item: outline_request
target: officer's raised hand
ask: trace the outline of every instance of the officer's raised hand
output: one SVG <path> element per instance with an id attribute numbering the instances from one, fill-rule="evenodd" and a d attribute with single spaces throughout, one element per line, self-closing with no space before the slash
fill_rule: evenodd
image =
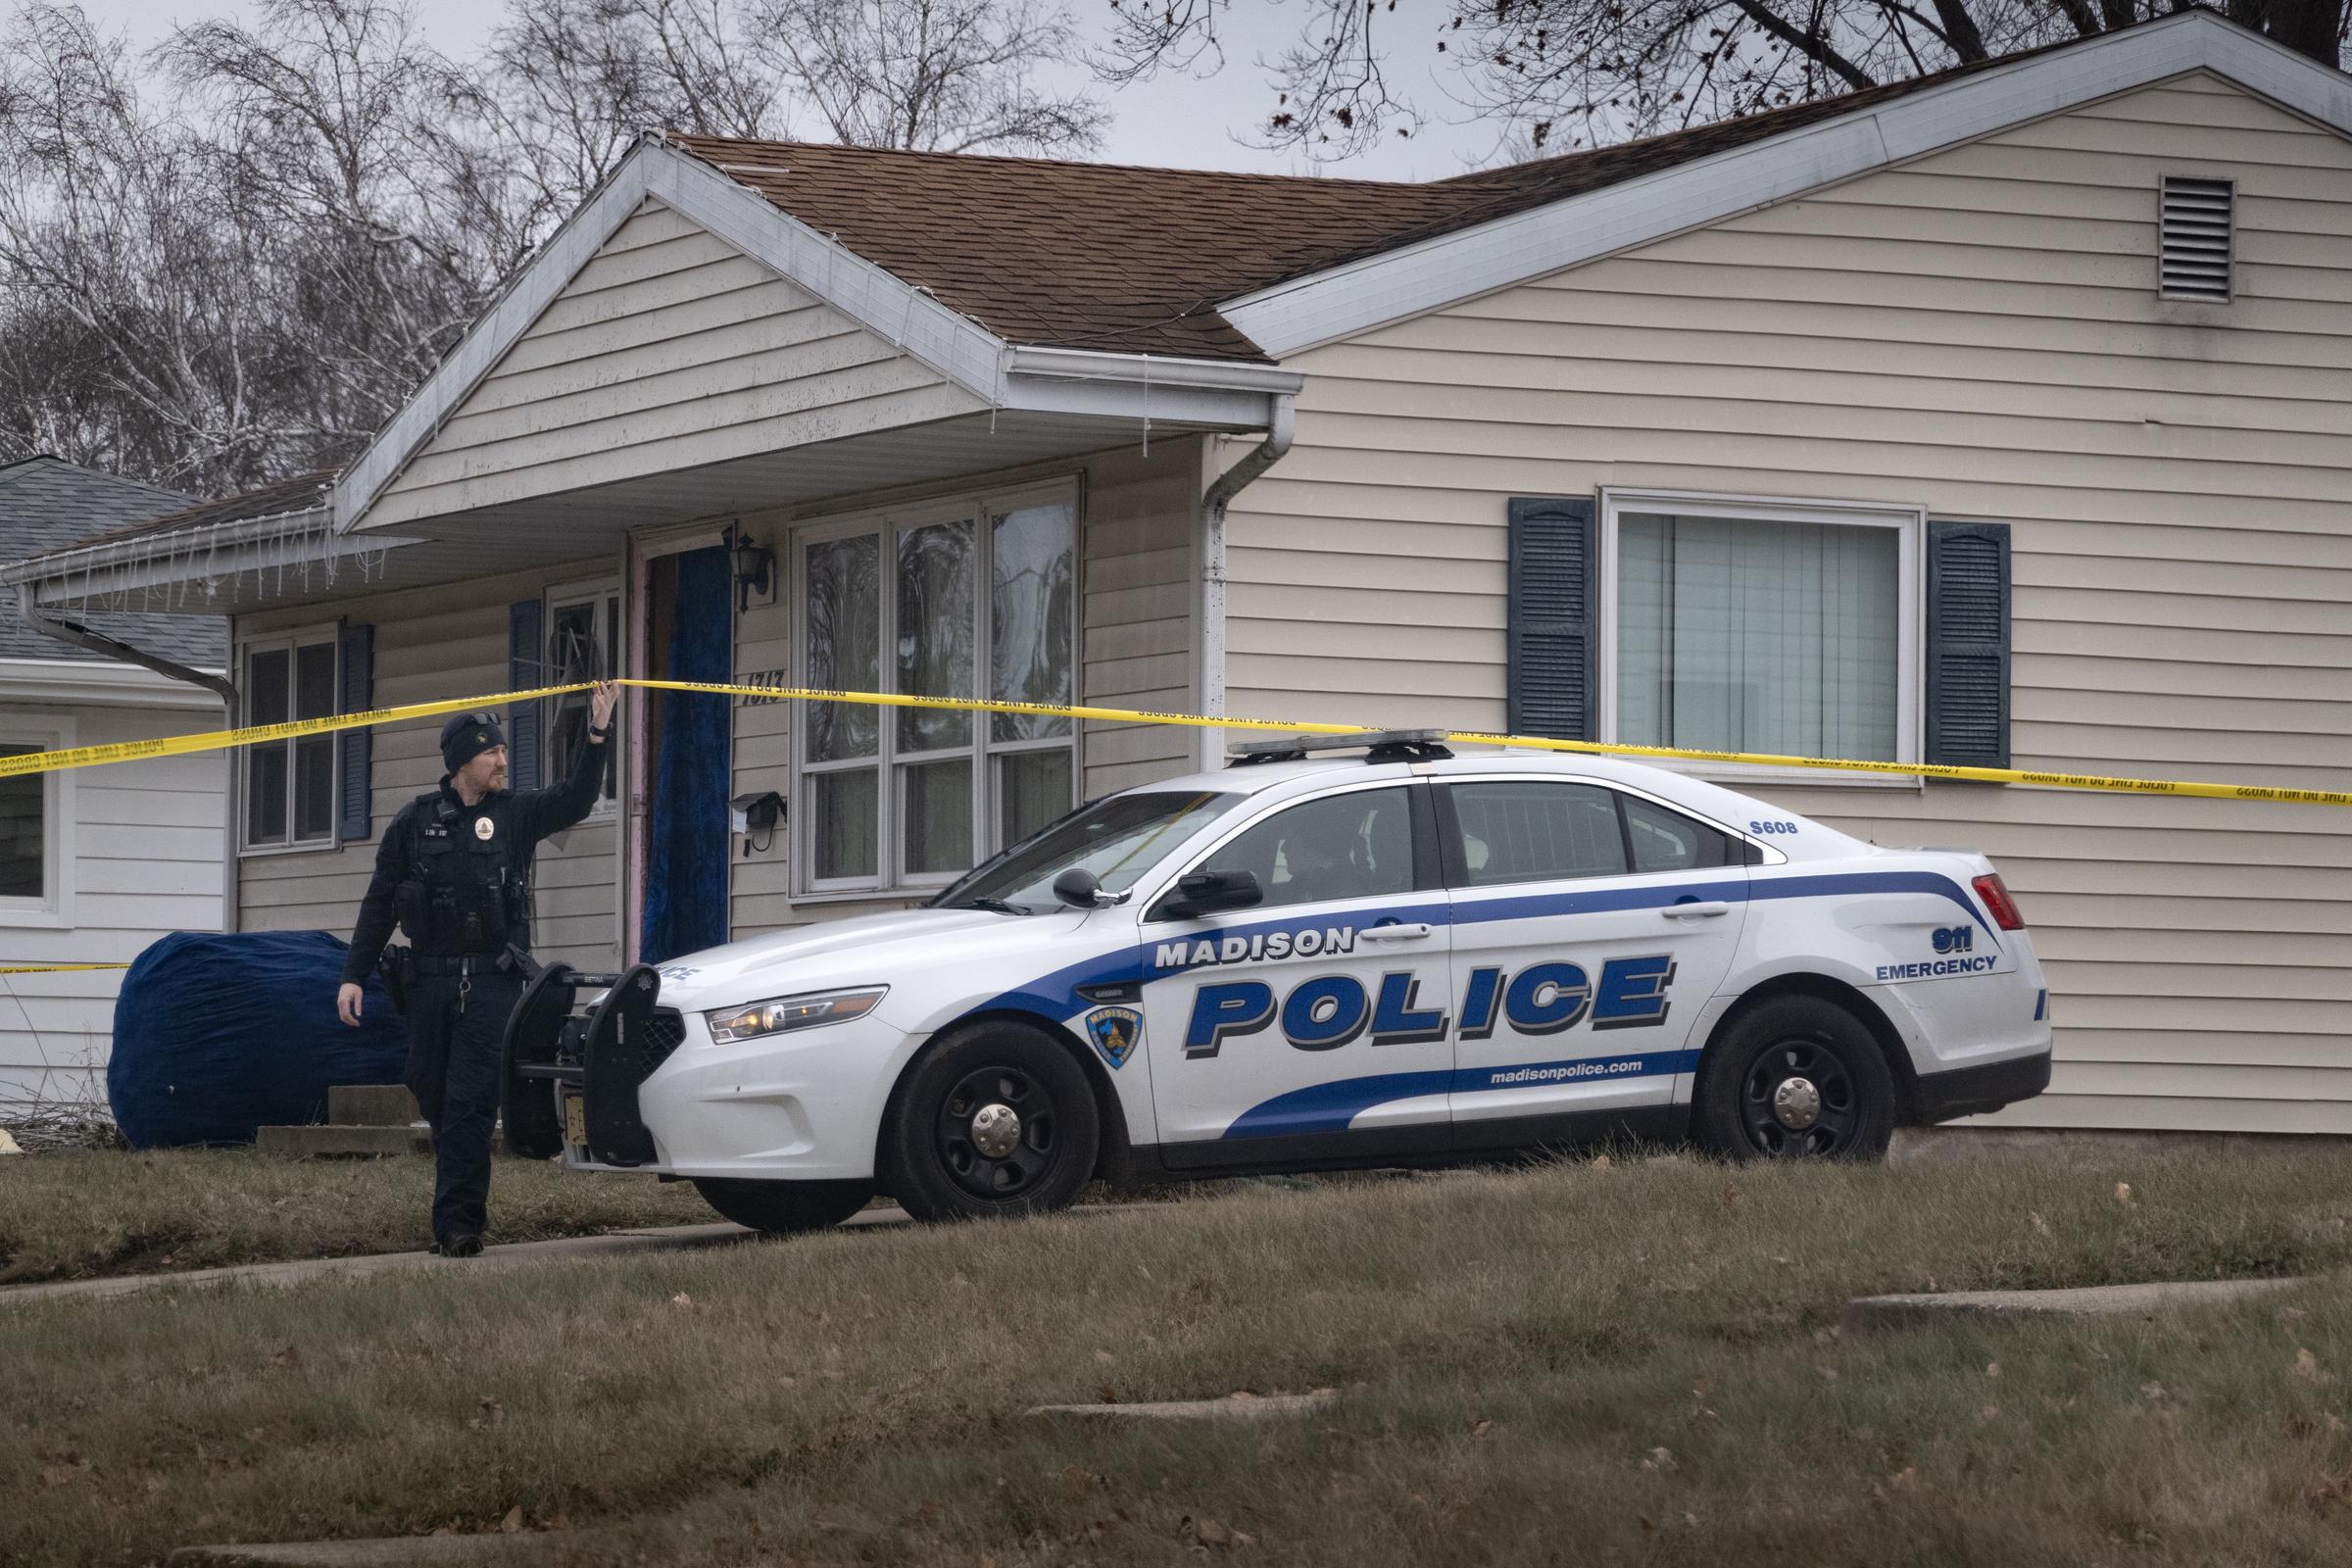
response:
<path id="1" fill-rule="evenodd" d="M 594 682 L 591 693 L 590 728 L 601 735 L 609 730 L 618 694 L 617 683 L 609 680 Z"/>
<path id="2" fill-rule="evenodd" d="M 342 1021 L 349 1026 L 357 1027 L 362 1023 L 363 986 L 347 982 L 340 986 L 337 999 L 337 1012 Z"/>

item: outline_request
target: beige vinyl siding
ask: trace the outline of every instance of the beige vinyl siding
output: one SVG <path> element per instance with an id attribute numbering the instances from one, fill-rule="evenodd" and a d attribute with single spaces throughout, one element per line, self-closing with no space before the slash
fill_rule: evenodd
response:
<path id="1" fill-rule="evenodd" d="M 0 922 L 0 963 L 128 963 L 150 945 L 174 931 L 218 931 L 221 914 L 223 759 L 216 754 L 152 759 L 74 771 L 69 790 L 54 796 L 70 813 L 67 873 L 72 888 L 71 928 Z M 104 1101 L 114 1005 L 122 972 L 104 970 L 0 977 L 0 1104 L 34 1099 Z M 219 727 L 220 709 L 195 706 L 165 708 L 11 702 L 7 718 L 36 727 L 61 720 L 72 724 L 73 745 L 92 745 L 151 739 Z"/>
<path id="2" fill-rule="evenodd" d="M 977 411 L 979 400 L 666 207 L 649 199 L 594 256 L 395 479 L 368 513 L 371 527 L 622 480 Z"/>
<path id="3" fill-rule="evenodd" d="M 594 577 L 600 564 L 575 564 L 562 567 L 343 601 L 332 609 L 347 621 L 373 624 L 374 702 L 389 707 L 510 691 L 509 608 L 516 600 L 542 595 L 550 584 Z M 348 940 L 368 881 L 380 834 L 404 806 L 435 788 L 444 771 L 437 747 L 441 716 L 377 727 L 372 744 L 371 837 L 336 848 L 247 853 L 240 859 L 240 926 L 245 930 L 326 929 Z M 613 821 L 598 815 L 540 845 L 535 865 L 534 949 L 540 957 L 607 969 L 617 962 Z M 316 609 L 248 615 L 235 622 L 237 639 L 320 623 Z"/>
<path id="4" fill-rule="evenodd" d="M 1095 455 L 1072 465 L 970 479 L 944 493 L 962 494 L 1069 475 L 1078 477 L 1080 548 L 1078 648 L 1079 703 L 1092 706 L 1189 710 L 1196 700 L 1194 615 L 1197 517 L 1203 443 L 1188 438 Z M 793 900 L 788 822 L 767 850 L 745 857 L 739 837 L 731 858 L 731 933 L 740 937 L 786 925 L 904 906 L 907 898 Z M 796 520 L 852 513 L 908 496 L 847 498 L 806 517 L 773 516 L 750 521 L 756 537 L 777 549 L 785 585 L 770 603 L 749 607 L 736 620 L 736 667 L 740 676 L 772 675 L 789 683 L 800 679 L 792 642 L 792 611 L 800 587 L 787 534 Z M 1079 727 L 1080 793 L 1083 800 L 1193 770 L 1193 732 L 1177 728 L 1086 722 Z M 732 791 L 738 796 L 772 789 L 791 799 L 791 735 L 797 705 L 736 701 Z"/>
<path id="5" fill-rule="evenodd" d="M 1574 495 L 1613 486 L 1923 506 L 1932 514 L 2014 524 L 2014 751 L 2020 765 L 2340 788 L 2352 760 L 2352 145 L 2206 75 L 2167 82 L 1302 355 L 1298 448 L 1239 500 L 1230 526 L 1228 692 L 1232 712 L 1495 729 L 1504 723 L 1505 503 L 1513 495 Z M 1995 858 L 2025 907 L 2053 984 L 2059 1058 L 2050 1095 L 1994 1118 L 2012 1124 L 2352 1132 L 2352 812 L 1962 785 L 1845 788 L 1769 784 L 1754 791 L 1882 843 L 1977 847 Z M 2226 308 L 2156 297 L 2156 191 L 2167 172 L 2237 181 L 2236 298 Z"/>

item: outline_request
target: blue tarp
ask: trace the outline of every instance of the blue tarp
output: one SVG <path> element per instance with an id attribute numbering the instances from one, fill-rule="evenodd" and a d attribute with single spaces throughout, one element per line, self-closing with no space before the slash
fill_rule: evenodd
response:
<path id="1" fill-rule="evenodd" d="M 174 933 L 147 948 L 129 969 L 118 996 L 107 1080 L 113 1116 L 130 1145 L 140 1148 L 253 1142 L 257 1127 L 322 1121 L 329 1085 L 401 1083 L 406 1063 L 406 1031 L 376 976 L 368 977 L 360 1029 L 347 1027 L 336 1017 L 335 999 L 348 944 L 324 931 L 230 934 Z"/>

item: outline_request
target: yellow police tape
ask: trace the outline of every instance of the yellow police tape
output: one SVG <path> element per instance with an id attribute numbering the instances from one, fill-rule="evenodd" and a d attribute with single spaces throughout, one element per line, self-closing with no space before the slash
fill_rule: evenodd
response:
<path id="1" fill-rule="evenodd" d="M 11 975 L 118 970 L 127 969 L 130 965 L 125 962 L 112 963 L 69 963 L 34 965 L 0 965 L 0 975 Z"/>
<path id="2" fill-rule="evenodd" d="M 2328 791 L 1928 763 L 1907 763 L 1589 742 L 1471 731 L 1446 731 L 1447 741 L 1556 752 L 1708 761 L 2190 798 L 2352 807 L 2352 792 Z M 0 779 L 150 758 L 192 754 L 432 716 L 581 692 L 588 683 L 569 684 L 184 736 L 54 750 L 0 758 Z M 1366 733 L 1362 725 L 1245 718 L 1099 707 L 803 688 L 761 684 L 625 679 L 618 684 L 656 690 L 742 697 L 762 701 L 822 702 L 1295 734 L 1345 735 Z"/>

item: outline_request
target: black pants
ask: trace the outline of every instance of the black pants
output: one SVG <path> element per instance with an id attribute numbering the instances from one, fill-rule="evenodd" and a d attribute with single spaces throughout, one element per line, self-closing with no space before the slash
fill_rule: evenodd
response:
<path id="1" fill-rule="evenodd" d="M 409 988 L 410 1054 L 406 1080 L 433 1132 L 436 1161 L 436 1188 L 431 1219 L 435 1240 L 484 1232 L 494 1132 L 500 1107 L 505 1028 L 520 998 L 521 980 L 492 970 L 470 976 L 466 988 L 458 976 L 417 976 Z"/>

